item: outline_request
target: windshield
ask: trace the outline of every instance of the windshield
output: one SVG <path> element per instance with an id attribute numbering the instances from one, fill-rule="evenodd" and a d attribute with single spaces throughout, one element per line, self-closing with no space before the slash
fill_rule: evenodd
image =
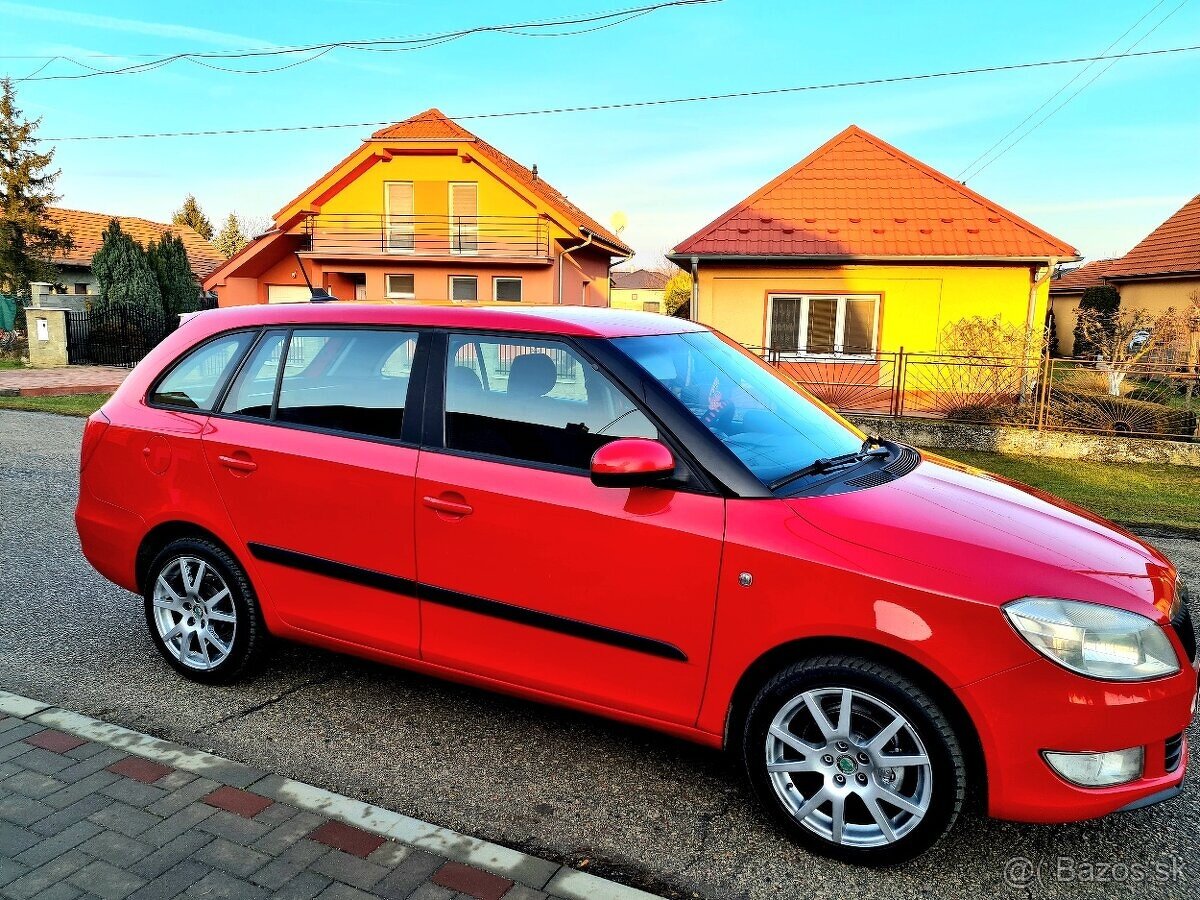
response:
<path id="1" fill-rule="evenodd" d="M 617 338 L 612 342 L 663 385 L 762 481 L 769 485 L 819 460 L 861 450 L 864 437 L 795 388 L 754 356 L 711 332 Z"/>

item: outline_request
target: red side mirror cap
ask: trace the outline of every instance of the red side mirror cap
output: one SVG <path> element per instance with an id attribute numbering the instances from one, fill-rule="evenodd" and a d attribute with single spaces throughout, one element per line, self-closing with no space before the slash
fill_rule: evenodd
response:
<path id="1" fill-rule="evenodd" d="M 594 484 L 604 487 L 630 487 L 650 485 L 673 474 L 675 469 L 675 460 L 670 450 L 658 441 L 641 438 L 625 438 L 612 441 L 597 450 L 591 459 L 591 477 Z"/>

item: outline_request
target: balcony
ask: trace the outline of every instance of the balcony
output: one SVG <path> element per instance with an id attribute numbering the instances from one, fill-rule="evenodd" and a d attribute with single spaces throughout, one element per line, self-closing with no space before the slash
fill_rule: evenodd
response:
<path id="1" fill-rule="evenodd" d="M 307 253 L 316 256 L 340 258 L 378 257 L 459 258 L 481 258 L 530 261 L 548 261 L 550 257 L 550 238 L 548 224 L 539 217 L 451 216 L 364 214 L 314 214 L 306 217 L 302 226 L 308 242 Z"/>

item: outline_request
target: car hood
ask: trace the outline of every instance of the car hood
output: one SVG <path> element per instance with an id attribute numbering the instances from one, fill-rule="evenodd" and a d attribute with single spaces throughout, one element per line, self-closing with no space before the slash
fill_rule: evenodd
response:
<path id="1" fill-rule="evenodd" d="M 851 555 L 845 545 L 841 552 L 870 565 L 879 565 L 895 579 L 898 559 L 910 563 L 905 579 L 972 598 L 998 603 L 1033 595 L 1104 602 L 1163 619 L 1145 608 L 1149 604 L 1165 611 L 1174 583 L 1174 567 L 1161 553 L 1110 522 L 1042 491 L 950 461 L 923 454 L 923 461 L 912 473 L 880 487 L 822 497 L 794 498 L 786 501 L 806 523 L 839 543 L 856 547 Z"/>

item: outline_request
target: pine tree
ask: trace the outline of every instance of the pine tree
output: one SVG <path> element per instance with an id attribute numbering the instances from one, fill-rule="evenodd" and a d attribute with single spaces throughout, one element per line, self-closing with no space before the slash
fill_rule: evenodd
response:
<path id="1" fill-rule="evenodd" d="M 172 215 L 172 224 L 179 226 L 189 226 L 198 233 L 206 240 L 212 240 L 214 233 L 213 225 L 201 209 L 194 195 L 188 194 L 185 198 L 182 207 Z"/>
<path id="2" fill-rule="evenodd" d="M 163 332 L 164 312 L 162 296 L 154 271 L 143 246 L 122 230 L 118 221 L 113 218 L 103 236 L 102 244 L 92 258 L 92 270 L 99 283 L 99 299 L 95 306 L 97 312 L 123 311 L 135 313 L 145 325 L 143 329 L 148 335 Z"/>
<path id="3" fill-rule="evenodd" d="M 248 243 L 248 239 L 242 229 L 240 221 L 234 212 L 230 212 L 222 229 L 213 242 L 214 248 L 223 256 L 228 259 L 241 250 Z"/>
<path id="4" fill-rule="evenodd" d="M 182 240 L 172 232 L 166 232 L 158 242 L 151 243 L 145 251 L 160 291 L 164 316 L 168 324 L 176 323 L 179 314 L 196 311 L 199 307 L 200 292 L 199 286 L 193 273 Z"/>
<path id="5" fill-rule="evenodd" d="M 0 293 L 25 296 L 28 292 L 30 282 L 57 280 L 57 271 L 52 261 L 54 256 L 73 247 L 73 242 L 69 235 L 53 227 L 47 217 L 47 208 L 59 199 L 52 188 L 60 171 L 49 171 L 55 151 L 38 152 L 35 133 L 41 119 L 25 120 L 18 109 L 12 79 L 4 78 L 0 83 Z"/>

